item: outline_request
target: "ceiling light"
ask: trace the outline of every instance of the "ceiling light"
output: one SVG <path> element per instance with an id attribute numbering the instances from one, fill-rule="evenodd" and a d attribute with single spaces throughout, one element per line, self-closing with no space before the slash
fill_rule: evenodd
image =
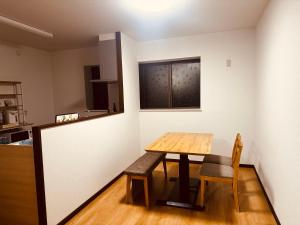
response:
<path id="1" fill-rule="evenodd" d="M 140 12 L 147 12 L 151 13 L 168 11 L 169 10 L 173 10 L 176 8 L 180 8 L 180 7 L 184 1 L 185 0 L 123 0 L 123 4 L 128 8 L 131 8 Z"/>
<path id="2" fill-rule="evenodd" d="M 53 38 L 54 36 L 54 35 L 50 33 L 39 29 L 16 21 L 2 16 L 0 16 L 0 22 L 1 22 L 8 25 L 30 32 L 38 35 L 41 36 L 49 38 Z"/>

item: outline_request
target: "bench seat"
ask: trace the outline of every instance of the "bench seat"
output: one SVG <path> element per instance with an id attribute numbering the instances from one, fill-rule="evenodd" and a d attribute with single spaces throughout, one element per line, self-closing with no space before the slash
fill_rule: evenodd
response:
<path id="1" fill-rule="evenodd" d="M 125 174 L 134 175 L 141 175 L 145 176 L 149 175 L 162 160 L 165 156 L 166 155 L 161 153 L 147 152 L 128 167 L 124 172 Z"/>
<path id="2" fill-rule="evenodd" d="M 149 202 L 148 179 L 152 172 L 162 160 L 163 162 L 165 177 L 166 180 L 167 178 L 166 165 L 166 153 L 147 152 L 128 167 L 124 172 L 127 176 L 126 198 L 126 199 L 128 203 L 131 196 L 131 184 L 133 179 L 139 180 L 143 180 L 144 186 L 145 203 L 148 208 L 149 206 Z"/>

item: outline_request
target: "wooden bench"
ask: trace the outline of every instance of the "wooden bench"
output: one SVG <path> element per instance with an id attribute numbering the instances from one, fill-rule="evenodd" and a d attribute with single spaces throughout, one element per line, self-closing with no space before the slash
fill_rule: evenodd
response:
<path id="1" fill-rule="evenodd" d="M 127 176 L 126 196 L 126 200 L 128 204 L 132 196 L 131 189 L 132 180 L 136 179 L 137 180 L 142 180 L 144 184 L 144 188 L 145 202 L 146 206 L 149 207 L 149 192 L 148 187 L 149 183 L 149 179 L 148 179 L 152 173 L 152 172 L 163 159 L 163 162 L 165 178 L 167 180 L 166 160 L 165 156 L 167 155 L 163 153 L 161 153 L 147 152 L 127 168 L 124 172 Z"/>

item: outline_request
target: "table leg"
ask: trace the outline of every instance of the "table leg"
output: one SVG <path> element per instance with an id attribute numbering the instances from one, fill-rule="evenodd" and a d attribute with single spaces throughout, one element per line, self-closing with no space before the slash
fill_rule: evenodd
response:
<path id="1" fill-rule="evenodd" d="M 177 178 L 171 178 L 170 181 L 174 181 L 175 183 L 173 188 L 170 194 L 167 198 L 166 200 L 160 200 L 159 199 L 158 204 L 185 208 L 192 209 L 200 209 L 195 205 L 199 187 L 199 180 L 197 179 L 191 179 L 189 176 L 189 162 L 188 155 L 182 154 L 181 156 L 180 154 L 179 169 L 179 177 Z"/>
<path id="2" fill-rule="evenodd" d="M 189 199 L 189 189 L 190 185 L 189 168 L 189 162 L 188 155 L 182 155 L 184 154 L 180 155 L 179 168 L 179 191 L 180 199 L 183 201 L 188 201 Z"/>

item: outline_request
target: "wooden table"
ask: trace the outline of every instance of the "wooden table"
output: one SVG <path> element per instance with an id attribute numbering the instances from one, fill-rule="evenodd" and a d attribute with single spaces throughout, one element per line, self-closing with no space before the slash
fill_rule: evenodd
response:
<path id="1" fill-rule="evenodd" d="M 156 152 L 171 153 L 180 154 L 179 167 L 179 179 L 176 179 L 176 183 L 170 195 L 167 200 L 160 201 L 161 204 L 180 207 L 187 208 L 195 208 L 195 203 L 197 196 L 199 184 L 199 179 L 191 179 L 189 176 L 189 162 L 188 155 L 203 155 L 210 154 L 213 135 L 208 133 L 193 133 L 173 132 L 169 132 L 164 135 L 157 140 L 153 143 L 145 148 L 146 151 L 152 152 Z M 171 180 L 175 180 L 173 177 Z"/>

